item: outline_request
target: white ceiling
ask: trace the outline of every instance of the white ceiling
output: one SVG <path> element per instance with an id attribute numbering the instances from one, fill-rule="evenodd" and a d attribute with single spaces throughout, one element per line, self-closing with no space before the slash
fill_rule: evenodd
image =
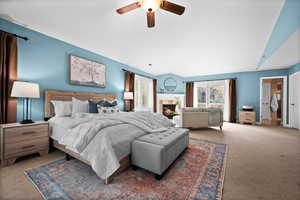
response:
<path id="1" fill-rule="evenodd" d="M 155 74 L 172 73 L 183 76 L 190 76 L 255 70 L 266 45 L 285 0 L 228 0 L 224 1 L 216 0 L 169 0 L 169 1 L 186 6 L 186 11 L 181 17 L 161 10 L 156 11 L 156 27 L 152 29 L 146 28 L 146 18 L 144 9 L 139 9 L 123 15 L 118 15 L 114 10 L 137 0 L 0 0 L 0 14 L 7 15 L 32 29 L 97 53 L 148 72 Z M 268 68 L 275 68 L 282 64 L 280 59 L 273 59 Z M 147 63 L 153 64 L 150 68 Z"/>

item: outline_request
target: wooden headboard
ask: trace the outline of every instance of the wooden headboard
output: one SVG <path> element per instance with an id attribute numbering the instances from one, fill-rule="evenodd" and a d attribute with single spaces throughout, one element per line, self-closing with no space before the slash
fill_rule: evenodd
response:
<path id="1" fill-rule="evenodd" d="M 45 103 L 44 107 L 45 111 L 45 117 L 53 117 L 55 113 L 54 112 L 54 108 L 51 102 L 53 100 L 67 101 L 71 101 L 72 99 L 72 97 L 74 97 L 80 100 L 89 100 L 94 101 L 107 100 L 111 100 L 109 101 L 116 99 L 116 95 L 115 94 L 99 93 L 76 92 L 63 91 L 51 90 L 45 90 Z"/>

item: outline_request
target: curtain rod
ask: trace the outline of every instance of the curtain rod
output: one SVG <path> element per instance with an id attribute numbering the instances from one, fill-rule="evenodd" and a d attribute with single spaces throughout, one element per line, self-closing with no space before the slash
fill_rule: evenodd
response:
<path id="1" fill-rule="evenodd" d="M 0 32 L 6 33 L 16 37 L 19 38 L 20 38 L 26 41 L 29 40 L 27 37 L 22 36 L 12 33 L 7 32 L 2 30 L 0 30 Z"/>
<path id="2" fill-rule="evenodd" d="M 206 82 L 215 81 L 230 80 L 230 79 L 237 80 L 237 79 L 235 76 L 234 78 L 230 78 L 220 79 L 214 79 L 206 80 L 192 81 L 183 81 L 183 83 L 192 82 Z"/>
<path id="3" fill-rule="evenodd" d="M 130 72 L 138 75 L 141 76 L 151 79 L 155 79 L 155 80 L 157 79 L 146 75 L 144 75 L 137 73 L 133 72 L 123 68 L 122 70 L 126 72 Z"/>

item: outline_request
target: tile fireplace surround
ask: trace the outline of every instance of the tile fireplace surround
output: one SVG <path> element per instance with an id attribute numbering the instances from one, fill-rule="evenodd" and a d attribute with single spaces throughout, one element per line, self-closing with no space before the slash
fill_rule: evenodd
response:
<path id="1" fill-rule="evenodd" d="M 179 103 L 179 112 L 181 108 L 185 106 L 185 94 L 168 94 L 158 93 L 157 96 L 157 111 L 160 113 L 162 113 L 163 110 L 162 107 L 163 104 L 176 104 L 177 100 Z"/>

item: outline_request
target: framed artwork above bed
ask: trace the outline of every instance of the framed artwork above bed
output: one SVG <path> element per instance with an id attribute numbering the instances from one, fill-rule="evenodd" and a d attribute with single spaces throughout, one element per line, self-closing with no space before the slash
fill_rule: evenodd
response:
<path id="1" fill-rule="evenodd" d="M 79 57 L 74 55 L 70 55 L 70 84 L 77 85 L 86 86 L 99 87 L 103 88 L 106 87 L 106 67 L 104 64 Z"/>

